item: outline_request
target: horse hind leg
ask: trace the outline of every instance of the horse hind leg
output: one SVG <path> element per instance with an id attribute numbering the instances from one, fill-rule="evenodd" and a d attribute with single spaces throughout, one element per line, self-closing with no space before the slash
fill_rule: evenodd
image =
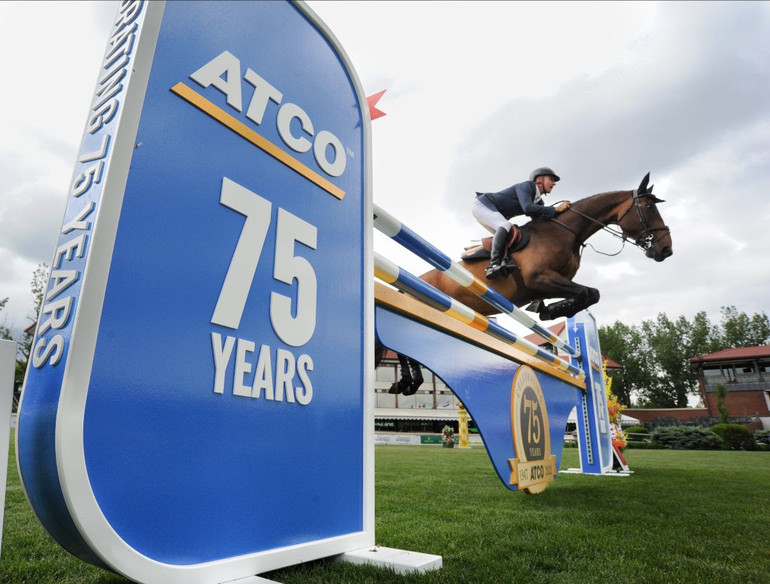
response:
<path id="1" fill-rule="evenodd" d="M 375 369 L 380 365 L 384 357 L 387 350 L 383 345 L 378 342 L 380 341 L 375 340 L 375 348 L 374 353 Z"/>
<path id="2" fill-rule="evenodd" d="M 420 364 L 412 359 L 408 359 L 410 367 L 412 380 L 408 388 L 402 392 L 406 396 L 414 395 L 422 384 L 424 380 Z"/>
<path id="3" fill-rule="evenodd" d="M 397 354 L 401 376 L 399 380 L 393 383 L 391 387 L 388 391 L 389 394 L 396 394 L 403 393 L 405 396 L 413 383 L 413 379 L 410 370 L 409 361 L 407 357 L 401 354 Z"/>

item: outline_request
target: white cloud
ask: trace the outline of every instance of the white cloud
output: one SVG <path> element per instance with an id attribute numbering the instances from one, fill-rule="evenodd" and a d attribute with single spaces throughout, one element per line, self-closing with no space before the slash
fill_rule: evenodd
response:
<path id="1" fill-rule="evenodd" d="M 388 115 L 373 123 L 374 200 L 455 258 L 467 242 L 485 233 L 469 214 L 474 191 L 503 188 L 524 178 L 533 167 L 549 163 L 564 177 L 550 199 L 577 199 L 597 192 L 635 187 L 648 170 L 664 203 L 660 210 L 673 232 L 674 256 L 657 264 L 629 246 L 614 259 L 586 250 L 576 281 L 601 289 L 602 301 L 592 310 L 601 323 L 652 318 L 663 311 L 673 317 L 703 310 L 718 317 L 719 307 L 730 304 L 745 312 L 768 311 L 770 273 L 764 255 L 770 244 L 768 187 L 770 174 L 770 4 L 730 2 L 649 3 L 351 2 L 309 2 L 343 44 L 368 94 L 388 89 L 379 105 Z M 24 323 L 31 273 L 38 262 L 49 262 L 86 115 L 116 3 L 22 3 L 0 2 L 0 49 L 4 55 L 5 90 L 0 95 L 0 168 L 5 184 L 0 196 L 0 297 L 13 297 L 7 313 Z M 390 242 L 375 235 L 376 248 L 418 274 L 428 267 Z M 615 253 L 619 242 L 597 236 L 590 241 L 600 252 Z"/>

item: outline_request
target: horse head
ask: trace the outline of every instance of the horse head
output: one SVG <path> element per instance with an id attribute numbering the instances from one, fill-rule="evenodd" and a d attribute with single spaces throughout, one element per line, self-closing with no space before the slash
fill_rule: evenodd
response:
<path id="1" fill-rule="evenodd" d="M 660 262 L 673 254 L 670 230 L 661 217 L 657 205 L 664 202 L 652 193 L 654 185 L 649 185 L 650 172 L 648 172 L 642 180 L 638 188 L 631 192 L 631 203 L 618 220 L 618 224 L 626 237 L 635 241 L 636 245 L 645 250 L 646 256 Z"/>

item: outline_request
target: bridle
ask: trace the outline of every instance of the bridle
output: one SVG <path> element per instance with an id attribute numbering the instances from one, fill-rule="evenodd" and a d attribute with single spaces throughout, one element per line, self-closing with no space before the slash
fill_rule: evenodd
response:
<path id="1" fill-rule="evenodd" d="M 661 203 L 666 202 L 651 193 L 651 189 L 640 191 L 636 188 L 632 193 L 632 203 L 617 220 L 618 225 L 632 209 L 636 210 L 639 221 L 643 228 L 642 235 L 638 237 L 630 237 L 625 234 L 621 227 L 619 232 L 608 225 L 570 207 L 568 210 L 600 226 L 605 231 L 623 242 L 623 247 L 627 241 L 646 252 L 659 240 L 670 234 L 670 228 L 666 225 L 659 227 L 650 227 L 643 211 L 640 199 L 645 197 L 652 199 L 654 203 Z M 552 220 L 578 237 L 578 233 L 568 226 L 554 218 Z M 618 255 L 623 248 L 616 253 L 612 254 L 596 251 L 605 255 Z M 655 238 L 654 232 L 666 231 Z M 582 249 L 588 244 L 583 243 Z"/>
<path id="2" fill-rule="evenodd" d="M 651 189 L 640 192 L 636 188 L 632 194 L 633 203 L 618 219 L 618 225 L 633 207 L 636 209 L 639 221 L 643 228 L 643 236 L 636 238 L 633 243 L 645 252 L 655 243 L 667 235 L 670 235 L 670 228 L 666 225 L 659 227 L 649 227 L 639 199 L 643 197 L 651 198 L 654 203 L 663 203 L 665 201 L 652 194 Z M 666 233 L 655 237 L 653 233 L 657 231 L 665 231 Z M 622 233 L 623 240 L 628 239 Z"/>

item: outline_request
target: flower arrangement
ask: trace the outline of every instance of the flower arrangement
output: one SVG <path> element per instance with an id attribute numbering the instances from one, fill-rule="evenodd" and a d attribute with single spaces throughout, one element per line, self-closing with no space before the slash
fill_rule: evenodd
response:
<path id="1" fill-rule="evenodd" d="M 621 427 L 621 415 L 626 406 L 620 404 L 617 397 L 611 391 L 612 379 L 607 375 L 606 368 L 606 362 L 603 365 L 603 374 L 605 383 L 612 440 L 613 445 L 621 450 L 625 448 L 627 444 L 627 438 Z"/>
<path id="2" fill-rule="evenodd" d="M 450 425 L 446 425 L 443 429 L 441 438 L 443 447 L 448 448 L 454 448 L 454 430 Z"/>

